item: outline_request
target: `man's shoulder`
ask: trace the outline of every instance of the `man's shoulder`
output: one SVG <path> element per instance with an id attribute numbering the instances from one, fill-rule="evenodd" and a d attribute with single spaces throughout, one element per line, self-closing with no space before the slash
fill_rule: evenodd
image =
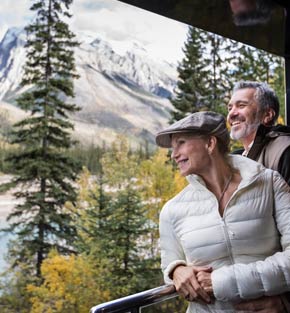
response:
<path id="1" fill-rule="evenodd" d="M 272 132 L 268 133 L 269 142 L 266 148 L 269 149 L 270 147 L 274 149 L 278 148 L 282 148 L 286 149 L 290 144 L 290 132 L 289 134 L 287 133 Z"/>
<path id="2" fill-rule="evenodd" d="M 270 131 L 268 139 L 269 138 L 270 139 L 268 143 L 267 143 L 265 147 L 265 151 L 263 155 L 263 160 L 264 158 L 263 164 L 267 167 L 277 170 L 279 169 L 279 165 L 281 158 L 285 158 L 286 156 L 284 152 L 288 151 L 287 152 L 287 156 L 289 154 L 290 148 L 289 150 L 290 144 L 290 133 L 288 134 L 284 132 L 283 133 L 277 132 L 279 133 L 272 133 L 272 135 Z"/>
<path id="3" fill-rule="evenodd" d="M 278 124 L 278 125 L 273 126 L 268 129 L 265 135 L 267 137 L 272 139 L 280 137 L 289 137 L 290 135 L 290 126 L 282 125 Z"/>
<path id="4" fill-rule="evenodd" d="M 290 126 L 282 125 L 279 124 L 271 127 L 265 127 L 264 125 L 260 125 L 257 132 L 256 137 L 254 141 L 254 145 L 252 145 L 256 147 L 259 146 L 260 150 L 264 147 L 266 150 L 271 149 L 283 149 L 285 150 L 290 144 Z M 276 153 L 279 151 L 275 151 Z"/>
<path id="5" fill-rule="evenodd" d="M 286 125 L 278 124 L 269 128 L 273 131 L 274 131 L 286 133 L 289 133 L 290 135 L 290 126 Z"/>

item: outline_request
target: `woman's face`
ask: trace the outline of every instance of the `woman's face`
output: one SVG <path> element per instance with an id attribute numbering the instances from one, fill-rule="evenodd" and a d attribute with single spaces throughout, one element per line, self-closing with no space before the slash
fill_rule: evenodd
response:
<path id="1" fill-rule="evenodd" d="M 171 142 L 172 144 L 172 152 L 171 157 L 177 164 L 179 169 L 182 176 L 186 176 L 192 174 L 199 174 L 203 172 L 203 170 L 207 168 L 209 163 L 208 142 L 204 137 L 196 136 L 190 134 L 183 133 L 179 134 L 173 134 Z"/>

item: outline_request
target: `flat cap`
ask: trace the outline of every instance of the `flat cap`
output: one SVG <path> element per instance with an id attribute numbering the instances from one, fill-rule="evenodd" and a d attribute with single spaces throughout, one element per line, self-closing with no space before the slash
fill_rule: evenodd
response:
<path id="1" fill-rule="evenodd" d="M 226 126 L 226 122 L 224 116 L 218 113 L 207 111 L 194 113 L 178 121 L 171 125 L 167 128 L 162 131 L 158 132 L 156 136 L 156 144 L 161 147 L 167 148 L 171 148 L 171 140 L 172 134 L 177 133 L 190 133 L 197 134 L 212 135 L 216 137 L 221 140 L 224 144 L 229 145 L 229 134 Z"/>

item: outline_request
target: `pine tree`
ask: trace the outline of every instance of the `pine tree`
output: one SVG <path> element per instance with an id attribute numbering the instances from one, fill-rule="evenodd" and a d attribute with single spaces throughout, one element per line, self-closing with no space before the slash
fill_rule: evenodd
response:
<path id="1" fill-rule="evenodd" d="M 284 121 L 285 117 L 285 92 L 286 94 L 285 87 L 285 81 L 284 62 L 283 58 L 276 57 L 277 59 L 276 67 L 274 70 L 273 81 L 271 81 L 271 85 L 275 91 L 279 99 L 280 105 L 280 115 Z"/>
<path id="2" fill-rule="evenodd" d="M 204 98 L 204 103 L 208 109 L 214 111 L 222 113 L 226 113 L 226 106 L 225 106 L 228 102 L 233 85 L 232 79 L 230 73 L 231 67 L 234 57 L 232 53 L 235 46 L 234 42 L 228 39 L 210 32 L 206 33 L 207 50 L 205 52 L 204 58 L 206 59 L 209 66 L 209 70 L 208 81 L 206 87 Z"/>
<path id="3" fill-rule="evenodd" d="M 117 141 L 112 144 L 112 148 L 107 150 L 102 157 L 102 171 L 95 182 L 89 189 L 89 193 L 81 187 L 80 191 L 82 195 L 75 209 L 81 215 L 77 222 L 79 231 L 79 252 L 94 260 L 95 269 L 102 277 L 97 278 L 102 281 L 103 289 L 110 290 L 112 299 L 157 286 L 161 283 L 161 275 L 159 257 L 156 247 L 154 257 L 151 253 L 151 234 L 156 232 L 156 225 L 148 217 L 147 207 L 142 198 L 138 181 L 139 159 L 139 153 L 132 152 L 125 138 L 119 137 Z M 85 178 L 81 186 L 88 186 L 88 180 Z"/>
<path id="4" fill-rule="evenodd" d="M 156 276 L 156 272 L 146 266 L 151 263 L 152 259 L 147 257 L 147 250 L 150 243 L 149 239 L 149 235 L 152 230 L 150 222 L 146 217 L 145 207 L 142 203 L 139 191 L 131 185 L 120 191 L 116 194 L 116 198 L 113 204 L 113 213 L 111 217 L 110 230 L 111 246 L 107 247 L 107 251 L 111 257 L 112 263 L 111 271 L 113 280 L 117 279 L 123 287 L 115 289 L 119 295 L 129 294 L 152 287 L 152 279 Z M 159 267 L 155 267 L 158 273 L 160 272 Z M 126 291 L 124 288 L 126 285 Z"/>
<path id="5" fill-rule="evenodd" d="M 255 49 L 251 47 L 244 45 L 240 44 L 237 53 L 237 58 L 234 64 L 235 68 L 233 74 L 235 81 L 244 80 L 258 81 L 265 82 L 269 84 L 273 81 L 274 73 L 275 68 L 278 66 L 280 58 L 262 50 Z"/>
<path id="6" fill-rule="evenodd" d="M 78 230 L 78 235 L 77 248 L 80 253 L 93 254 L 96 256 L 96 264 L 102 263 L 102 259 L 105 259 L 109 256 L 102 252 L 105 251 L 110 243 L 110 239 L 111 229 L 107 230 L 110 226 L 113 212 L 112 205 L 113 207 L 113 199 L 109 192 L 105 192 L 105 184 L 106 182 L 102 172 L 98 175 L 97 182 L 90 187 L 88 181 L 83 184 L 81 182 L 81 186 L 80 192 L 85 189 L 84 195 L 79 195 L 77 210 L 81 217 L 76 222 Z M 82 208 L 82 203 L 86 203 L 86 208 Z"/>
<path id="7" fill-rule="evenodd" d="M 107 215 L 106 225 L 103 224 L 102 232 L 107 234 L 105 239 L 103 234 L 101 241 L 105 242 L 102 250 L 109 262 L 112 275 L 108 280 L 113 286 L 116 279 L 120 282 L 120 286 L 115 286 L 110 289 L 115 296 L 120 296 L 151 288 L 159 284 L 158 279 L 160 279 L 160 265 L 158 256 L 149 255 L 148 252 L 151 248 L 151 233 L 156 231 L 156 224 L 151 221 L 147 216 L 146 206 L 141 196 L 141 191 L 137 182 L 140 164 L 138 154 L 132 152 L 127 142 L 124 138 L 120 137 L 117 141 L 113 143 L 111 150 L 105 153 L 102 161 L 104 178 L 112 200 L 110 204 L 106 207 Z"/>
<path id="8" fill-rule="evenodd" d="M 15 127 L 13 143 L 17 143 L 21 148 L 20 153 L 14 155 L 9 159 L 15 171 L 16 175 L 12 185 L 17 186 L 16 196 L 25 200 L 9 216 L 10 226 L 9 231 L 16 233 L 19 244 L 18 251 L 11 252 L 15 257 L 15 265 L 19 262 L 30 262 L 36 269 L 36 274 L 40 276 L 40 266 L 50 250 L 53 246 L 61 253 L 71 252 L 76 233 L 75 229 L 71 222 L 72 217 L 64 208 L 64 204 L 68 201 L 75 202 L 76 194 L 73 186 L 79 167 L 76 162 L 64 153 L 73 143 L 70 137 L 70 131 L 74 126 L 68 121 L 68 115 L 78 110 L 77 105 L 69 103 L 68 99 L 73 97 L 73 79 L 77 77 L 75 70 L 73 49 L 78 45 L 73 34 L 66 23 L 62 21 L 61 17 L 67 18 L 71 17 L 69 10 L 72 0 L 34 0 L 31 10 L 36 12 L 36 16 L 33 22 L 26 28 L 27 34 L 27 58 L 24 77 L 21 85 L 29 87 L 28 91 L 22 94 L 17 101 L 21 108 L 31 113 L 29 117 L 16 124 Z"/>
<path id="9" fill-rule="evenodd" d="M 203 56 L 205 49 L 204 42 L 205 44 L 205 32 L 193 27 L 189 27 L 189 29 L 186 42 L 183 50 L 185 55 L 178 67 L 179 81 L 178 79 L 177 85 L 176 96 L 171 101 L 175 109 L 172 112 L 172 122 L 176 121 L 184 117 L 188 113 L 196 112 L 204 106 L 203 101 L 204 96 L 206 93 L 206 89 L 208 73 L 208 61 L 205 60 Z"/>
<path id="10" fill-rule="evenodd" d="M 230 73 L 234 56 L 232 51 L 233 41 L 214 34 L 190 27 L 184 49 L 184 57 L 178 68 L 179 79 L 177 85 L 176 96 L 171 101 L 174 107 L 171 122 L 178 120 L 187 114 L 202 110 L 210 110 L 225 113 L 225 105 L 228 101 L 233 84 Z"/>

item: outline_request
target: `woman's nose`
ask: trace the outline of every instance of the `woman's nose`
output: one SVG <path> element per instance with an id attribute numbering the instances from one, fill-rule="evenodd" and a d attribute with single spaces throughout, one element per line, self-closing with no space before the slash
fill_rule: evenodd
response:
<path id="1" fill-rule="evenodd" d="M 171 157 L 171 159 L 175 160 L 174 159 L 176 158 L 177 150 L 176 148 L 172 148 Z"/>

